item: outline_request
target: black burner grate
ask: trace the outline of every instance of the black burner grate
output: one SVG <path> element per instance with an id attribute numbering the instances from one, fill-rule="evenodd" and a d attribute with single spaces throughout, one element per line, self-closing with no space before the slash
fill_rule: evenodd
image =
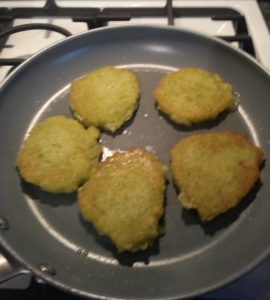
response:
<path id="1" fill-rule="evenodd" d="M 167 25 L 174 25 L 175 18 L 188 17 L 207 17 L 213 20 L 228 20 L 233 22 L 236 34 L 231 36 L 217 36 L 228 42 L 239 42 L 239 47 L 255 57 L 255 53 L 252 39 L 249 35 L 245 17 L 238 12 L 228 8 L 217 8 L 213 7 L 207 8 L 203 7 L 189 8 L 177 8 L 172 6 L 172 0 L 167 0 L 165 6 L 160 8 L 142 8 L 138 7 L 122 8 L 106 8 L 102 10 L 98 8 L 79 8 L 61 7 L 56 4 L 55 0 L 47 0 L 45 6 L 41 8 L 0 8 L 0 52 L 6 45 L 6 40 L 9 34 L 16 32 L 33 29 L 43 29 L 57 31 L 67 36 L 71 34 L 63 28 L 48 24 L 31 24 L 18 27 L 12 27 L 13 21 L 18 18 L 47 17 L 69 17 L 75 22 L 85 22 L 89 30 L 94 28 L 106 26 L 109 21 L 127 21 L 134 17 L 159 17 L 163 16 L 167 17 Z M 8 59 L 0 59 L 0 65 L 17 65 L 23 61 L 23 59 L 13 58 Z"/>

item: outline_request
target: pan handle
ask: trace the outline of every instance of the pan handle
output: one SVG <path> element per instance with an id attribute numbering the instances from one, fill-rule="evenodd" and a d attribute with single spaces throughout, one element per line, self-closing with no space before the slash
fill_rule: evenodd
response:
<path id="1" fill-rule="evenodd" d="M 13 260 L 11 258 L 10 261 L 0 252 L 0 283 L 2 283 L 11 279 L 15 277 L 23 274 L 30 273 L 30 272 L 26 270 L 21 268 L 17 263 L 11 261 Z"/>

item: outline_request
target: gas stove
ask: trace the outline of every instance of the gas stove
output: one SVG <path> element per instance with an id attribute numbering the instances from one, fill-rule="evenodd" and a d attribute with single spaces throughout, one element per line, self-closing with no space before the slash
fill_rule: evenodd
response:
<path id="1" fill-rule="evenodd" d="M 38 51 L 68 36 L 103 26 L 114 26 L 128 24 L 151 24 L 175 26 L 212 36 L 218 37 L 232 44 L 232 46 L 241 49 L 257 59 L 266 69 L 270 70 L 270 35 L 258 2 L 254 0 L 230 0 L 226 1 L 220 0 L 210 0 L 206 1 L 198 0 L 181 0 L 167 1 L 153 0 L 99 1 L 83 0 L 79 1 L 63 0 L 56 0 L 41 1 L 37 0 L 21 1 L 10 1 L 0 1 L 0 83 L 17 66 L 26 59 Z M 237 281 L 223 288 L 201 297 L 199 299 L 270 299 L 269 279 L 270 275 L 270 258 L 254 270 Z M 27 274 L 0 285 L 0 299 L 5 298 L 4 291 L 11 290 L 19 290 L 23 293 L 25 289 L 31 287 L 31 275 Z M 20 298 L 17 293 L 15 299 Z"/>
<path id="2" fill-rule="evenodd" d="M 270 45 L 269 32 L 257 1 L 253 0 L 235 1 L 221 1 L 217 0 L 199 1 L 164 1 L 151 0 L 145 1 L 141 0 L 131 1 L 86 1 L 78 1 L 56 0 L 40 1 L 34 0 L 30 1 L 0 1 L 0 34 L 2 38 L 0 42 L 0 80 L 5 77 L 11 66 L 16 66 L 22 61 L 41 49 L 69 35 L 104 26 L 112 26 L 122 24 L 168 24 L 213 36 L 217 36 L 229 42 L 234 46 L 242 49 L 252 55 L 267 68 L 270 69 Z"/>

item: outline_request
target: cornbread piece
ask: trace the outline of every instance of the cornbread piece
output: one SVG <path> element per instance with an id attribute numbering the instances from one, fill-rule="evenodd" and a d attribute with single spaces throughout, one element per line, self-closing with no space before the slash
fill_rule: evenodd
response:
<path id="1" fill-rule="evenodd" d="M 46 191 L 57 193 L 67 193 L 75 191 L 81 184 L 87 180 L 98 163 L 101 152 L 101 147 L 97 141 L 99 134 L 98 129 L 92 127 L 87 130 L 83 128 L 81 124 L 75 120 L 67 118 L 63 116 L 56 116 L 48 118 L 35 126 L 25 140 L 17 158 L 17 166 L 22 177 L 28 182 L 37 185 L 41 188 Z"/>
<path id="2" fill-rule="evenodd" d="M 172 158 L 171 162 L 174 180 L 181 193 L 179 199 L 183 206 L 188 209 L 197 209 L 200 217 L 202 221 L 209 221 L 233 207 L 237 205 L 244 196 L 248 193 L 260 176 L 260 172 L 259 167 L 264 158 L 263 150 L 250 143 L 245 135 L 238 135 L 228 132 L 222 132 L 218 133 L 206 133 L 193 135 L 179 141 L 173 148 L 171 152 Z"/>
<path id="3" fill-rule="evenodd" d="M 137 107 L 139 96 L 139 83 L 134 73 L 126 69 L 120 69 L 109 66 L 107 66 L 91 72 L 83 77 L 72 82 L 71 87 L 71 107 L 74 112 L 74 116 L 87 126 L 91 125 L 105 129 L 113 132 L 122 126 L 125 122 L 131 118 Z"/>
<path id="4" fill-rule="evenodd" d="M 90 179 L 83 185 L 79 191 L 79 204 L 80 210 L 85 220 L 92 222 L 99 234 L 109 236 L 116 246 L 119 252 L 143 250 L 152 244 L 152 241 L 160 234 L 159 221 L 164 211 L 164 205 L 165 175 L 166 167 L 160 163 L 158 159 L 152 154 L 139 148 L 126 152 L 116 153 L 105 161 L 100 163 Z"/>
<path id="5" fill-rule="evenodd" d="M 181 124 L 189 125 L 203 121 L 214 119 L 222 112 L 227 109 L 232 109 L 235 103 L 232 86 L 224 82 L 217 74 L 213 74 L 202 69 L 196 68 L 185 68 L 169 74 L 163 77 L 154 92 L 155 99 L 158 105 L 158 109 L 165 113 L 174 121 Z"/>

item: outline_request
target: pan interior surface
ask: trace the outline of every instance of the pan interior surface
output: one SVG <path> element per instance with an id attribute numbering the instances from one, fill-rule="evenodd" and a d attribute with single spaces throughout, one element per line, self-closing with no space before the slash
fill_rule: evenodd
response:
<path id="1" fill-rule="evenodd" d="M 69 105 L 69 90 L 71 81 L 98 67 L 109 65 L 133 70 L 139 79 L 141 90 L 140 105 L 133 118 L 114 134 L 102 133 L 103 159 L 117 151 L 123 151 L 136 147 L 143 147 L 157 155 L 162 162 L 169 166 L 170 160 L 170 148 L 183 137 L 199 132 L 218 131 L 229 131 L 247 134 L 252 142 L 263 148 L 267 158 L 270 138 L 267 99 L 270 92 L 269 76 L 251 60 L 222 43 L 189 32 L 166 28 L 133 26 L 101 30 L 71 38 L 48 49 L 33 58 L 10 77 L 2 87 L 0 107 L 1 127 L 4 133 L 1 138 L 1 177 L 1 211 L 10 224 L 10 230 L 3 232 L 1 241 L 25 266 L 55 285 L 75 293 L 91 297 L 156 299 L 169 298 L 177 299 L 200 294 L 223 285 L 243 274 L 262 259 L 269 250 L 270 240 L 266 229 L 270 211 L 270 204 L 266 202 L 269 189 L 265 183 L 269 176 L 268 164 L 263 167 L 261 180 L 237 207 L 213 221 L 205 224 L 201 223 L 195 212 L 184 210 L 177 199 L 177 191 L 173 183 L 170 169 L 167 174 L 167 182 L 165 215 L 162 221 L 166 232 L 146 251 L 119 254 L 107 238 L 99 236 L 91 224 L 85 222 L 79 213 L 76 193 L 68 195 L 47 193 L 20 180 L 14 166 L 17 153 L 25 136 L 34 125 L 49 116 L 60 114 L 72 117 Z M 216 120 L 189 127 L 174 124 L 164 115 L 159 112 L 154 103 L 153 92 L 162 76 L 170 72 L 186 66 L 199 67 L 217 73 L 234 87 L 237 105 L 234 111 L 223 113 Z M 56 271 L 55 275 L 42 274 L 37 266 L 45 263 L 51 265 Z M 258 230 L 264 238 L 258 238 Z M 18 110 L 18 97 L 21 102 Z"/>

